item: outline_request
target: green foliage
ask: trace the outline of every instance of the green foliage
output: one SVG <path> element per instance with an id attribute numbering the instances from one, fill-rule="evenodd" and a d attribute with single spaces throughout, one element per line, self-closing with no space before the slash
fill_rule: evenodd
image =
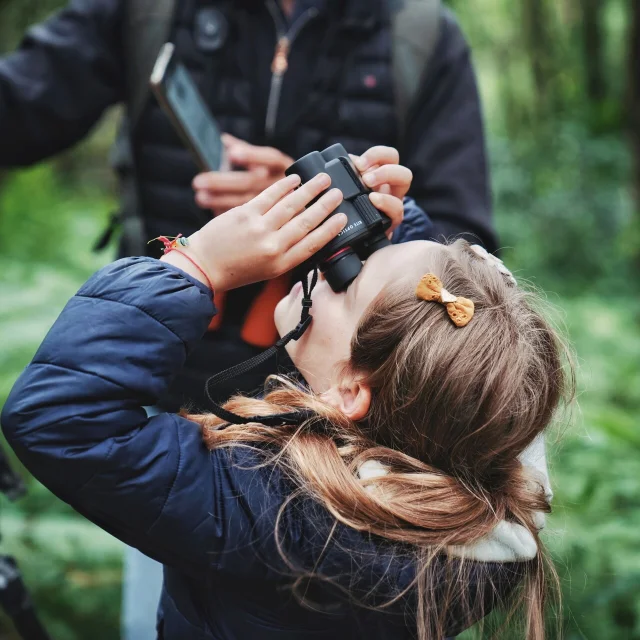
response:
<path id="1" fill-rule="evenodd" d="M 13 515 L 3 515 L 1 522 L 4 537 L 3 552 L 17 556 L 26 582 L 38 607 L 38 613 L 52 637 L 59 640 L 92 638 L 96 640 L 112 640 L 119 635 L 119 607 L 121 595 L 121 561 L 122 545 L 112 537 L 77 516 L 58 517 L 40 516 L 32 518 Z M 9 622 L 0 619 L 0 627 L 10 628 Z M 49 503 L 55 499 L 49 494 Z"/>
<path id="2" fill-rule="evenodd" d="M 104 198 L 96 200 L 95 193 L 83 193 L 81 185 L 74 185 L 72 189 L 67 188 L 53 165 L 44 164 L 11 176 L 3 186 L 0 196 L 0 235 L 4 238 L 19 238 L 19 241 L 5 243 L 2 258 L 8 264 L 29 271 L 33 267 L 49 264 L 67 271 L 91 269 L 92 261 L 83 252 L 79 254 L 69 242 L 70 236 L 83 243 L 92 243 L 96 222 L 106 225 L 108 208 Z M 77 212 L 87 212 L 87 216 L 79 217 Z M 23 256 L 30 256 L 26 262 Z"/>
<path id="3" fill-rule="evenodd" d="M 25 29 L 37 21 L 45 18 L 54 11 L 61 8 L 66 4 L 64 0 L 22 0 L 18 2 L 11 0 L 0 0 L 0 52 L 12 50 L 18 43 Z"/>
<path id="4" fill-rule="evenodd" d="M 535 274 L 536 281 L 545 287 L 571 296 L 596 291 L 626 290 L 630 285 L 634 266 L 631 257 L 633 252 L 628 235 L 633 223 L 633 204 L 629 190 L 620 187 L 629 181 L 629 159 L 622 142 L 613 136 L 593 137 L 577 122 L 559 122 L 553 135 L 544 134 L 535 139 L 526 134 L 512 139 L 497 136 L 490 140 L 496 215 L 506 262 L 518 273 Z"/>
<path id="5" fill-rule="evenodd" d="M 552 462 L 552 473 L 555 489 L 554 509 L 545 538 L 557 561 L 563 584 L 567 638 L 640 638 L 640 607 L 637 595 L 640 588 L 640 547 L 637 534 L 640 524 L 640 439 L 638 427 L 640 412 L 640 328 L 638 323 L 640 304 L 636 301 L 631 305 L 628 298 L 586 298 L 563 302 L 571 335 L 579 357 L 579 411 L 573 426 L 560 432 Z"/>
<path id="6" fill-rule="evenodd" d="M 43 336 L 68 299 L 89 275 L 112 258 L 112 253 L 95 255 L 90 248 L 106 221 L 106 214 L 114 204 L 95 188 L 70 188 L 60 179 L 55 165 L 48 164 L 7 177 L 0 195 L 0 233 L 6 240 L 0 260 L 3 302 L 0 308 L 0 331 L 4 341 L 0 356 L 0 406 L 4 401 L 21 369 L 29 362 Z M 0 528 L 3 537 L 1 551 L 17 557 L 25 578 L 48 630 L 57 640 L 79 640 L 89 637 L 108 640 L 118 637 L 121 582 L 121 545 L 98 528 L 88 523 L 31 477 L 11 455 L 12 463 L 28 482 L 28 495 L 13 506 L 0 497 L 3 507 Z M 3 631 L 12 628 L 8 621 L 0 617 L 0 635 L 7 638 Z"/>

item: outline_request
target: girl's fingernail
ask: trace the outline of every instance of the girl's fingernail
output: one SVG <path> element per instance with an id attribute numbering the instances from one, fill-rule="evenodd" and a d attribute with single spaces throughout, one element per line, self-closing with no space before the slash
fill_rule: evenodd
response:
<path id="1" fill-rule="evenodd" d="M 343 195 L 340 189 L 336 188 L 333 188 L 329 193 L 332 199 L 336 199 L 341 201 L 343 199 Z"/>
<path id="2" fill-rule="evenodd" d="M 342 226 L 346 225 L 348 219 L 346 214 L 342 213 L 337 213 L 334 217 L 338 219 L 338 220 L 342 225 Z"/>
<path id="3" fill-rule="evenodd" d="M 369 193 L 369 197 L 372 203 L 377 206 L 378 205 L 382 204 L 382 199 L 381 194 L 380 194 L 376 192 Z"/>
<path id="4" fill-rule="evenodd" d="M 294 184 L 298 184 L 300 181 L 300 176 L 297 174 L 292 174 L 288 176 L 289 181 L 293 183 Z"/>
<path id="5" fill-rule="evenodd" d="M 358 156 L 354 161 L 354 163 L 356 167 L 359 171 L 363 172 L 368 168 L 369 164 L 365 156 Z"/>
<path id="6" fill-rule="evenodd" d="M 375 172 L 369 172 L 363 176 L 363 180 L 366 185 L 371 187 L 375 185 L 377 181 Z"/>
<path id="7" fill-rule="evenodd" d="M 329 185 L 331 181 L 331 180 L 328 174 L 324 173 L 320 173 L 317 177 L 318 184 L 323 187 Z"/>

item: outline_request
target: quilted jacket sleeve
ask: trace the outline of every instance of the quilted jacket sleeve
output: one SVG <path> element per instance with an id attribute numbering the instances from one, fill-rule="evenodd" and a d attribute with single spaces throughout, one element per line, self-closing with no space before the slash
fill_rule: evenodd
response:
<path id="1" fill-rule="evenodd" d="M 124 81 L 125 73 L 121 36 L 125 2 L 121 0 L 71 0 L 68 5 L 44 22 L 30 28 L 16 52 L 0 58 L 0 166 L 7 167 L 32 164 L 70 147 L 84 137 L 99 119 L 106 108 L 123 100 L 125 93 Z"/>
<path id="2" fill-rule="evenodd" d="M 143 406 L 157 403 L 189 352 L 203 335 L 214 312 L 210 290 L 170 265 L 148 258 L 132 258 L 115 262 L 92 277 L 70 300 L 29 365 L 17 381 L 2 411 L 2 427 L 10 445 L 31 472 L 57 495 L 106 530 L 158 560 L 191 573 L 200 573 L 217 561 L 216 554 L 225 550 L 231 535 L 234 547 L 249 541 L 242 538 L 253 531 L 250 515 L 238 508 L 230 518 L 227 513 L 240 490 L 226 451 L 208 452 L 202 444 L 198 426 L 178 416 L 164 413 L 148 420 Z"/>

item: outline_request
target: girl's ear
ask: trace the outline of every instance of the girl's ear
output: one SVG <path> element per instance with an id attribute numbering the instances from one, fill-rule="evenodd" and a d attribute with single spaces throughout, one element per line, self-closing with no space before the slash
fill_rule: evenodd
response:
<path id="1" fill-rule="evenodd" d="M 332 386 L 329 390 L 322 394 L 322 398 L 341 412 L 352 421 L 356 421 L 360 420 L 366 416 L 369 410 L 371 402 L 371 389 L 364 381 L 355 379 L 343 380 L 341 384 Z"/>

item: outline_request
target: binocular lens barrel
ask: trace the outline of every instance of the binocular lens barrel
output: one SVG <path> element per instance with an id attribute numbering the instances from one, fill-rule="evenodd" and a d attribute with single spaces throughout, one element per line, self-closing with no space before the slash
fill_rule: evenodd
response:
<path id="1" fill-rule="evenodd" d="M 300 176 L 302 183 L 306 183 L 318 174 L 326 171 L 326 162 L 323 156 L 320 152 L 315 151 L 304 156 L 291 165 L 286 171 L 286 175 L 297 174 Z"/>
<path id="2" fill-rule="evenodd" d="M 328 283 L 335 292 L 339 292 L 345 290 L 358 275 L 362 269 L 362 262 L 359 257 L 350 246 L 342 249 L 319 265 Z"/>
<path id="3" fill-rule="evenodd" d="M 347 223 L 342 232 L 315 255 L 312 260 L 322 271 L 333 290 L 337 292 L 345 290 L 361 271 L 363 261 L 373 252 L 389 243 L 383 231 L 390 225 L 390 220 L 374 207 L 367 196 L 371 192 L 363 183 L 358 172 L 342 144 L 334 144 L 321 152 L 315 151 L 304 156 L 291 165 L 286 171 L 286 175 L 298 174 L 304 184 L 320 173 L 325 172 L 331 177 L 333 187 L 339 188 L 344 196 L 343 202 L 331 215 L 339 211 L 347 214 Z"/>

